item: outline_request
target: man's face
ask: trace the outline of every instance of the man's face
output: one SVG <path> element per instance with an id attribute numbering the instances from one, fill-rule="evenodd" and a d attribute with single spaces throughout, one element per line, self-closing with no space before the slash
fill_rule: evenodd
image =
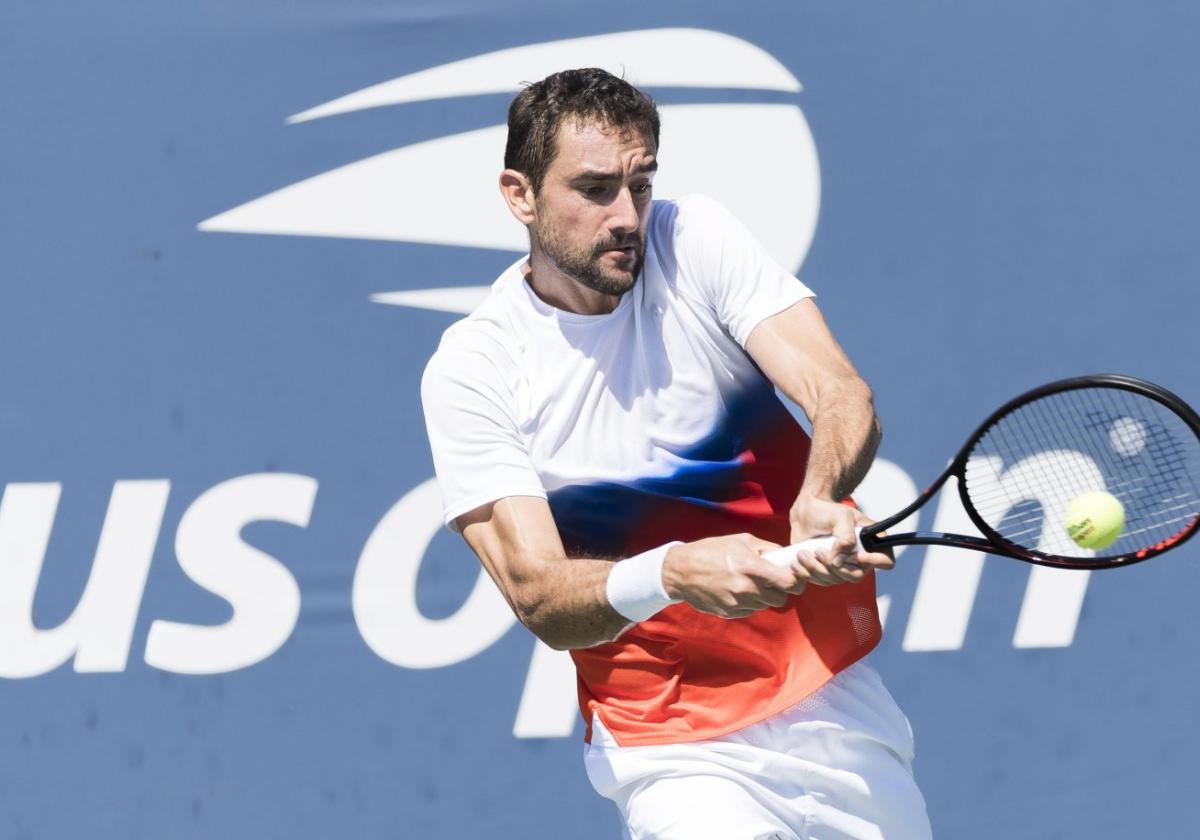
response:
<path id="1" fill-rule="evenodd" d="M 621 295 L 635 284 L 645 257 L 646 231 L 650 215 L 653 176 L 657 167 L 655 141 L 635 129 L 622 130 L 591 122 L 564 121 L 557 134 L 557 153 L 535 198 L 537 212 L 530 230 L 545 255 L 563 274 L 596 291 L 611 295 Z"/>

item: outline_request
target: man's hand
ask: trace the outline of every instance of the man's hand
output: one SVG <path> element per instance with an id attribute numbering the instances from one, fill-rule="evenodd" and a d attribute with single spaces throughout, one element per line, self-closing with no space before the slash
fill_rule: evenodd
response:
<path id="1" fill-rule="evenodd" d="M 891 569 L 896 564 L 891 551 L 869 553 L 858 549 L 856 529 L 874 522 L 858 510 L 840 503 L 801 494 L 790 511 L 791 531 L 791 543 L 797 543 L 815 537 L 833 535 L 834 543 L 830 550 L 801 551 L 792 567 L 808 581 L 820 585 L 831 585 L 862 580 L 870 569 Z"/>
<path id="2" fill-rule="evenodd" d="M 742 618 L 764 608 L 783 606 L 789 595 L 803 592 L 807 573 L 798 568 L 781 568 L 764 559 L 761 554 L 781 547 L 777 544 L 746 534 L 705 539 L 672 547 L 664 559 L 662 576 L 665 590 L 671 598 L 683 600 L 699 611 L 727 618 Z"/>

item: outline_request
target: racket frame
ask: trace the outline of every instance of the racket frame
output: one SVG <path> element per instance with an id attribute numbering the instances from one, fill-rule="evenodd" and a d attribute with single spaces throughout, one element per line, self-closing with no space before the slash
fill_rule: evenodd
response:
<path id="1" fill-rule="evenodd" d="M 1153 546 L 1126 553 L 1085 558 L 1065 558 L 1030 549 L 1007 540 L 984 521 L 970 500 L 966 486 L 966 468 L 972 452 L 981 439 L 1004 417 L 1030 402 L 1059 393 L 1095 387 L 1114 388 L 1131 392 L 1158 402 L 1181 418 L 1200 439 L 1200 416 L 1181 398 L 1162 387 L 1133 377 L 1117 374 L 1096 374 L 1055 381 L 1035 388 L 1011 400 L 992 413 L 969 438 L 943 473 L 909 505 L 899 512 L 862 529 L 859 540 L 866 551 L 876 551 L 882 547 L 905 545 L 946 545 L 1010 557 L 1034 564 L 1058 568 L 1085 569 L 1102 569 L 1128 565 L 1148 559 L 1183 543 L 1193 536 L 1200 525 L 1200 519 L 1195 519 L 1181 531 Z M 957 478 L 959 496 L 964 509 L 983 537 L 941 532 L 918 532 L 887 534 L 886 530 L 907 518 L 930 500 L 952 476 Z"/>

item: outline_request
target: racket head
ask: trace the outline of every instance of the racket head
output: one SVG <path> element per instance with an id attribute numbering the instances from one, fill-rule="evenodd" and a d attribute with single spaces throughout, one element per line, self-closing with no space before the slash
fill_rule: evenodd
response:
<path id="1" fill-rule="evenodd" d="M 1101 374 L 1053 382 L 1015 398 L 992 414 L 969 439 L 947 472 L 957 476 L 960 497 L 968 515 L 996 552 L 1046 566 L 1083 569 L 1109 568 L 1146 560 L 1188 540 L 1200 526 L 1200 416 L 1176 395 L 1150 382 L 1115 374 Z M 1125 524 L 1110 545 L 1099 539 L 1090 547 L 1076 543 L 1068 533 L 1068 505 L 1086 493 L 1105 493 L 1118 500 Z"/>

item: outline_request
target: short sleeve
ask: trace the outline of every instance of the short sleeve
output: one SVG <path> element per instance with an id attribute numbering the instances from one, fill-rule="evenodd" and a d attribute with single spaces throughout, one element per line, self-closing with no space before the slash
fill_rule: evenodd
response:
<path id="1" fill-rule="evenodd" d="M 546 498 L 546 493 L 519 434 L 510 392 L 495 362 L 479 351 L 439 349 L 426 367 L 421 384 L 422 404 L 438 482 L 442 497 L 444 522 L 456 532 L 455 518 L 484 504 L 509 496 L 532 496 Z"/>
<path id="2" fill-rule="evenodd" d="M 779 265 L 743 224 L 718 202 L 705 196 L 693 195 L 678 200 L 673 239 L 676 259 L 730 335 L 743 347 L 754 327 L 767 318 L 814 294 L 808 287 Z"/>

